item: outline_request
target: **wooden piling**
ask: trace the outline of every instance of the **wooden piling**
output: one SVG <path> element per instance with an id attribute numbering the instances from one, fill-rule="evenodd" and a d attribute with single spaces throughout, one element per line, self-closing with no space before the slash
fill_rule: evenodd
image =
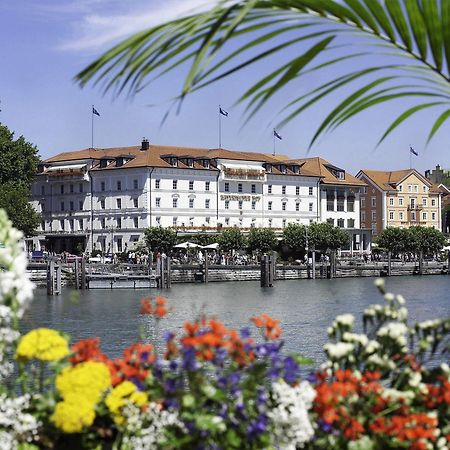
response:
<path id="1" fill-rule="evenodd" d="M 209 263 L 208 256 L 206 253 L 205 257 L 204 266 L 204 283 L 208 283 L 209 281 Z"/>
<path id="2" fill-rule="evenodd" d="M 312 279 L 315 279 L 316 277 L 316 266 L 315 253 L 315 249 L 313 246 L 312 253 Z"/>
<path id="3" fill-rule="evenodd" d="M 392 256 L 391 251 L 388 251 L 388 261 L 387 272 L 387 276 L 389 277 L 391 276 L 391 272 L 392 260 L 391 262 Z"/>
<path id="4" fill-rule="evenodd" d="M 87 289 L 86 288 L 86 261 L 84 257 L 81 260 L 81 284 L 80 288 L 83 290 Z"/>
<path id="5" fill-rule="evenodd" d="M 78 260 L 76 257 L 74 263 L 74 286 L 77 291 L 80 287 L 79 278 L 79 267 Z"/>
<path id="6" fill-rule="evenodd" d="M 423 252 L 421 249 L 419 252 L 419 275 L 423 275 Z"/>
<path id="7" fill-rule="evenodd" d="M 54 279 L 55 263 L 54 261 L 51 257 L 47 262 L 47 294 L 50 295 L 54 295 Z"/>

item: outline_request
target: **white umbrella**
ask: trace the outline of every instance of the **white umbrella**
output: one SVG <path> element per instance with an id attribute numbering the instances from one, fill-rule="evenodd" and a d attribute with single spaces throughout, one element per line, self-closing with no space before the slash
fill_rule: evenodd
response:
<path id="1" fill-rule="evenodd" d="M 218 243 L 214 243 L 201 247 L 204 249 L 216 249 L 220 246 L 219 245 Z"/>
<path id="2" fill-rule="evenodd" d="M 202 247 L 197 244 L 190 242 L 187 241 L 174 246 L 174 248 L 186 249 L 191 248 Z"/>

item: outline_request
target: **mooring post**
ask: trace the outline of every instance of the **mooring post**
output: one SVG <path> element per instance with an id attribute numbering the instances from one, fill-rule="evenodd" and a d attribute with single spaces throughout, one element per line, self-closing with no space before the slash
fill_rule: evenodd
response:
<path id="1" fill-rule="evenodd" d="M 81 262 L 81 289 L 84 290 L 86 289 L 86 261 L 84 257 L 82 257 Z"/>
<path id="2" fill-rule="evenodd" d="M 62 283 L 61 279 L 62 275 L 62 266 L 61 261 L 57 261 L 56 266 L 56 294 L 60 294 L 62 290 Z"/>
<path id="3" fill-rule="evenodd" d="M 261 259 L 261 268 L 260 283 L 261 287 L 269 287 L 271 286 L 270 279 L 270 272 L 271 268 L 270 267 L 269 257 L 268 255 L 264 255 Z"/>
<path id="4" fill-rule="evenodd" d="M 315 249 L 313 246 L 312 251 L 312 279 L 315 279 L 316 277 L 316 264 L 315 253 Z"/>
<path id="5" fill-rule="evenodd" d="M 47 262 L 47 294 L 49 295 L 53 295 L 54 293 L 54 261 L 51 257 Z"/>
<path id="6" fill-rule="evenodd" d="M 421 249 L 419 252 L 419 275 L 423 275 L 423 252 Z"/>
<path id="7" fill-rule="evenodd" d="M 206 253 L 205 257 L 204 266 L 204 283 L 208 283 L 209 279 L 209 273 L 208 275 L 209 269 L 209 263 L 208 256 Z"/>
<path id="8" fill-rule="evenodd" d="M 273 255 L 268 255 L 267 259 L 268 263 L 268 273 L 267 271 L 268 277 L 268 281 L 267 283 L 268 287 L 272 287 L 273 285 L 273 280 L 274 268 L 273 270 L 274 264 L 274 259 Z"/>
<path id="9" fill-rule="evenodd" d="M 273 264 L 272 262 L 272 281 L 275 281 L 277 278 L 277 274 L 276 270 L 277 266 L 277 253 L 278 252 L 274 251 L 272 253 Z"/>
<path id="10" fill-rule="evenodd" d="M 74 279 L 75 289 L 78 290 L 80 286 L 79 285 L 79 270 L 78 259 L 76 258 L 74 262 Z"/>
<path id="11" fill-rule="evenodd" d="M 450 275 L 450 250 L 448 253 L 448 269 L 447 274 Z"/>
<path id="12" fill-rule="evenodd" d="M 388 251 L 388 261 L 387 276 L 390 277 L 391 275 L 391 267 L 392 263 L 391 258 L 392 254 L 391 256 L 391 251 Z"/>
<path id="13" fill-rule="evenodd" d="M 332 250 L 330 254 L 330 279 L 335 278 L 336 256 L 336 251 L 334 250 Z"/>
<path id="14" fill-rule="evenodd" d="M 166 257 L 166 288 L 170 288 L 171 286 L 171 259 L 170 257 Z"/>

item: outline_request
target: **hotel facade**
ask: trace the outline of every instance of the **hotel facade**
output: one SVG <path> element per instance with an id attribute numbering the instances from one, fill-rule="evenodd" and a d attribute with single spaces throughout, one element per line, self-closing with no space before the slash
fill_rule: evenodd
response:
<path id="1" fill-rule="evenodd" d="M 140 146 L 100 149 L 87 149 L 59 154 L 42 162 L 32 189 L 32 204 L 42 215 L 42 223 L 32 243 L 35 249 L 45 248 L 50 251 L 101 250 L 109 253 L 126 251 L 142 238 L 145 228 L 154 226 L 171 227 L 180 233 L 215 232 L 231 227 L 238 227 L 245 230 L 255 227 L 270 227 L 279 232 L 290 223 L 307 224 L 325 221 L 349 230 L 351 241 L 347 251 L 362 252 L 370 249 L 370 231 L 360 229 L 359 193 L 365 184 L 343 170 L 320 158 L 292 159 L 285 157 L 250 152 L 151 145 L 144 139 Z"/>

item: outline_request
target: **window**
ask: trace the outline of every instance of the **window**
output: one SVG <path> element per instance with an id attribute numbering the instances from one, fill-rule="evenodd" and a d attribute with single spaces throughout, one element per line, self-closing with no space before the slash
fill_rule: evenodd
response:
<path id="1" fill-rule="evenodd" d="M 256 186 L 257 185 L 253 184 L 251 186 L 251 193 L 254 194 L 256 193 Z"/>
<path id="2" fill-rule="evenodd" d="M 372 208 L 375 208 L 376 206 L 376 197 L 371 197 L 371 204 Z"/>
<path id="3" fill-rule="evenodd" d="M 172 222 L 173 222 L 173 226 L 176 226 L 177 224 L 178 217 L 177 219 L 177 217 L 173 217 Z"/>
<path id="4" fill-rule="evenodd" d="M 65 222 L 64 220 L 60 220 L 59 223 L 60 221 L 60 230 L 63 231 L 64 231 L 65 227 L 64 228 Z"/>
<path id="5" fill-rule="evenodd" d="M 177 198 L 173 198 L 173 208 L 177 208 L 178 200 Z"/>
<path id="6" fill-rule="evenodd" d="M 423 192 L 426 193 L 427 191 L 427 186 L 423 185 Z"/>
<path id="7" fill-rule="evenodd" d="M 409 184 L 408 187 L 408 192 L 411 193 L 412 191 L 412 185 Z"/>
<path id="8" fill-rule="evenodd" d="M 60 188 L 60 193 L 63 194 L 64 194 L 64 185 L 61 185 Z"/>
<path id="9" fill-rule="evenodd" d="M 255 210 L 256 208 L 256 201 L 252 201 L 251 206 L 252 210 Z"/>
<path id="10" fill-rule="evenodd" d="M 210 191 L 210 183 L 211 182 L 207 181 L 205 183 L 205 191 Z"/>
<path id="11" fill-rule="evenodd" d="M 225 201 L 224 205 L 225 209 L 229 209 L 229 200 L 225 200 Z"/>
<path id="12" fill-rule="evenodd" d="M 334 219 L 332 218 L 328 218 L 327 220 L 327 224 L 328 223 L 334 226 Z"/>
<path id="13" fill-rule="evenodd" d="M 100 207 L 101 209 L 105 209 L 106 205 L 105 199 L 101 199 L 100 202 Z"/>
<path id="14" fill-rule="evenodd" d="M 363 193 L 366 194 L 367 194 L 368 190 L 367 186 L 365 187 L 363 187 Z"/>
<path id="15" fill-rule="evenodd" d="M 73 211 L 74 209 L 74 202 L 72 201 L 70 201 L 69 206 L 70 211 Z"/>
<path id="16" fill-rule="evenodd" d="M 410 206 L 411 208 L 415 208 L 416 206 L 416 200 L 415 198 L 411 198 L 410 201 Z"/>
<path id="17" fill-rule="evenodd" d="M 138 208 L 138 198 L 136 197 L 134 198 L 133 199 L 133 207 Z"/>
<path id="18" fill-rule="evenodd" d="M 376 211 L 372 211 L 372 221 L 375 221 L 376 219 Z"/>
<path id="19" fill-rule="evenodd" d="M 122 252 L 123 251 L 122 244 L 122 238 L 117 238 L 116 243 L 117 241 L 117 248 L 118 252 Z"/>
<path id="20" fill-rule="evenodd" d="M 365 198 L 361 198 L 361 208 L 365 208 L 366 205 L 365 202 L 366 199 Z"/>
<path id="21" fill-rule="evenodd" d="M 238 183 L 238 192 L 241 193 L 243 192 L 243 187 L 242 183 Z"/>
<path id="22" fill-rule="evenodd" d="M 83 230 L 83 219 L 79 219 L 78 222 L 78 227 L 80 231 Z"/>
<path id="23" fill-rule="evenodd" d="M 432 221 L 435 221 L 436 219 L 436 214 L 437 213 L 433 212 L 431 214 Z"/>
<path id="24" fill-rule="evenodd" d="M 189 199 L 189 208 L 194 208 L 194 199 Z"/>
<path id="25" fill-rule="evenodd" d="M 285 195 L 286 193 L 286 187 L 284 184 L 282 187 L 282 195 Z"/>
<path id="26" fill-rule="evenodd" d="M 364 222 L 365 222 L 366 218 L 365 213 L 365 211 L 361 211 L 361 221 Z"/>
<path id="27" fill-rule="evenodd" d="M 161 199 L 160 197 L 156 197 L 155 201 L 155 205 L 156 207 L 160 207 Z"/>
<path id="28" fill-rule="evenodd" d="M 176 190 L 177 189 L 177 185 L 178 181 L 177 180 L 173 180 L 173 190 Z"/>
<path id="29" fill-rule="evenodd" d="M 412 211 L 411 214 L 411 221 L 415 221 L 416 219 L 416 215 L 415 211 Z"/>
<path id="30" fill-rule="evenodd" d="M 422 220 L 426 221 L 427 219 L 427 214 L 428 213 L 424 212 L 422 214 Z"/>
<path id="31" fill-rule="evenodd" d="M 117 229 L 121 229 L 122 227 L 122 220 L 121 218 L 117 218 L 116 221 L 116 225 Z"/>
<path id="32" fill-rule="evenodd" d="M 282 227 L 285 228 L 286 226 L 286 221 L 287 223 L 286 219 L 283 219 L 282 222 Z"/>
<path id="33" fill-rule="evenodd" d="M 208 209 L 210 208 L 210 199 L 205 199 L 205 208 Z"/>
<path id="34" fill-rule="evenodd" d="M 332 190 L 327 190 L 327 211 L 334 211 L 335 192 Z"/>
<path id="35" fill-rule="evenodd" d="M 418 193 L 418 185 L 414 185 L 414 192 L 417 193 Z"/>
<path id="36" fill-rule="evenodd" d="M 71 218 L 68 222 L 68 231 L 73 231 L 74 229 L 74 220 L 72 219 Z"/>
<path id="37" fill-rule="evenodd" d="M 134 190 L 138 189 L 138 181 L 139 180 L 135 179 L 133 181 L 133 189 L 136 189 Z"/>
<path id="38" fill-rule="evenodd" d="M 155 182 L 155 189 L 160 189 L 160 181 L 161 181 L 160 179 L 156 179 Z"/>
<path id="39" fill-rule="evenodd" d="M 105 183 L 103 180 L 100 184 L 100 189 L 102 192 L 105 191 Z"/>
<path id="40" fill-rule="evenodd" d="M 434 207 L 436 206 L 436 199 L 431 199 L 431 206 Z"/>
<path id="41" fill-rule="evenodd" d="M 398 198 L 399 206 L 403 206 L 404 203 L 403 202 L 404 198 L 403 200 L 403 197 L 400 197 Z"/>
<path id="42" fill-rule="evenodd" d="M 312 196 L 313 194 L 313 187 L 309 187 L 309 195 Z"/>
<path id="43" fill-rule="evenodd" d="M 404 213 L 403 212 L 399 212 L 399 220 L 402 221 L 403 221 L 404 217 Z"/>
<path id="44" fill-rule="evenodd" d="M 61 211 L 65 211 L 65 206 L 64 202 L 61 202 L 60 205 L 60 209 Z"/>
<path id="45" fill-rule="evenodd" d="M 122 184 L 120 180 L 118 181 L 117 182 L 117 190 L 120 191 L 122 190 Z"/>
<path id="46" fill-rule="evenodd" d="M 206 217 L 205 220 L 207 224 L 210 224 L 210 217 Z"/>
<path id="47" fill-rule="evenodd" d="M 300 195 L 300 187 L 298 186 L 296 186 L 296 194 L 297 196 Z"/>
<path id="48" fill-rule="evenodd" d="M 312 212 L 313 210 L 314 203 L 313 205 L 313 203 L 309 203 L 309 212 Z"/>
<path id="49" fill-rule="evenodd" d="M 422 204 L 423 206 L 427 206 L 427 199 L 426 198 L 422 198 Z"/>
<path id="50" fill-rule="evenodd" d="M 73 193 L 74 191 L 74 187 L 72 183 L 71 185 L 70 183 L 69 188 L 70 193 Z"/>
<path id="51" fill-rule="evenodd" d="M 80 200 L 79 203 L 79 210 L 83 210 L 83 201 Z"/>
<path id="52" fill-rule="evenodd" d="M 394 220 L 394 213 L 393 211 L 389 211 L 389 220 Z"/>
<path id="53" fill-rule="evenodd" d="M 400 185 L 398 187 L 399 192 L 403 192 L 403 187 L 404 186 Z"/>
<path id="54" fill-rule="evenodd" d="M 225 192 L 229 192 L 229 183 L 227 182 L 225 182 L 224 186 L 224 190 Z"/>
<path id="55" fill-rule="evenodd" d="M 121 199 L 119 197 L 117 200 L 116 198 L 116 203 L 117 209 L 121 209 L 122 203 Z"/>
<path id="56" fill-rule="evenodd" d="M 191 180 L 189 182 L 189 190 L 194 190 L 194 182 L 195 181 Z"/>
<path id="57" fill-rule="evenodd" d="M 42 185 L 41 188 L 41 195 L 45 195 L 45 185 Z"/>
<path id="58" fill-rule="evenodd" d="M 156 222 L 159 227 L 161 224 L 161 217 L 156 217 Z"/>
<path id="59" fill-rule="evenodd" d="M 394 206 L 394 198 L 390 197 L 392 198 L 389 198 L 389 204 L 390 206 Z"/>
<path id="60" fill-rule="evenodd" d="M 344 228 L 344 219 L 337 219 L 337 226 L 341 228 Z"/>
<path id="61" fill-rule="evenodd" d="M 269 227 L 272 227 L 272 219 L 269 219 L 268 223 L 269 221 Z"/>
<path id="62" fill-rule="evenodd" d="M 345 212 L 345 195 L 343 191 L 338 191 L 337 194 L 337 211 L 343 212 L 344 210 Z"/>
<path id="63" fill-rule="evenodd" d="M 104 218 L 103 217 L 100 221 L 100 225 L 101 229 L 105 229 L 106 227 L 106 219 Z"/>
<path id="64" fill-rule="evenodd" d="M 133 222 L 134 228 L 138 228 L 138 219 L 136 216 L 134 219 L 133 217 Z"/>
<path id="65" fill-rule="evenodd" d="M 347 222 L 347 227 L 350 228 L 354 228 L 355 224 L 355 220 L 353 219 L 348 219 Z"/>
<path id="66" fill-rule="evenodd" d="M 268 210 L 272 210 L 272 201 L 269 201 L 268 204 Z"/>
<path id="67" fill-rule="evenodd" d="M 287 202 L 283 201 L 285 202 L 282 202 L 282 210 L 285 211 L 286 211 L 286 206 Z"/>
<path id="68" fill-rule="evenodd" d="M 227 218 L 225 218 L 225 224 L 228 226 L 230 222 L 230 220 L 227 216 Z"/>
<path id="69" fill-rule="evenodd" d="M 300 209 L 300 203 L 298 202 L 296 202 L 296 211 L 299 211 Z"/>
<path id="70" fill-rule="evenodd" d="M 81 183 L 79 183 L 79 193 L 83 193 L 83 184 Z"/>
<path id="71" fill-rule="evenodd" d="M 272 185 L 268 185 L 268 194 L 272 194 Z"/>
<path id="72" fill-rule="evenodd" d="M 243 202 L 241 199 L 238 203 L 238 208 L 241 209 L 243 208 Z"/>

